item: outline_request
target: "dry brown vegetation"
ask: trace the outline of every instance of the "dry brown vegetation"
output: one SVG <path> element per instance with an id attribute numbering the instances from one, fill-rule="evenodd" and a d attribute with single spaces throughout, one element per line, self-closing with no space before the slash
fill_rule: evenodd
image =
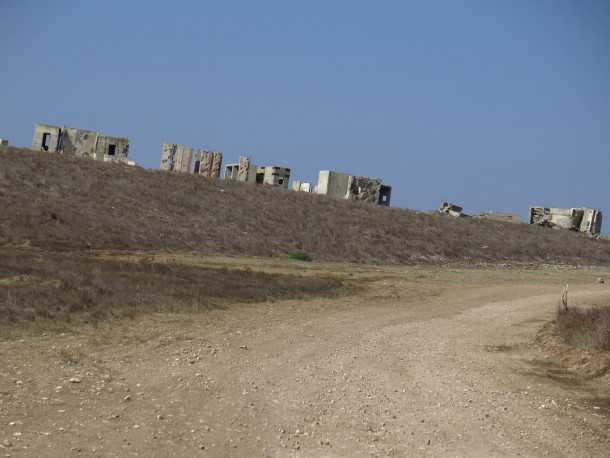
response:
<path id="1" fill-rule="evenodd" d="M 134 317 L 137 313 L 164 312 L 195 312 L 225 307 L 229 304 L 268 301 L 315 296 L 333 296 L 353 289 L 343 285 L 342 281 L 327 277 L 273 274 L 243 269 L 210 268 L 168 263 L 151 262 L 145 258 L 136 262 L 111 260 L 74 253 L 43 252 L 37 250 L 0 248 L 0 324 L 39 320 L 67 321 L 95 323 L 100 320 L 115 317 Z"/>
<path id="2" fill-rule="evenodd" d="M 461 219 L 394 208 L 377 208 L 364 204 L 268 187 L 257 187 L 222 181 L 211 182 L 197 176 L 173 174 L 7 147 L 1 147 L 0 155 L 0 244 L 23 244 L 56 249 L 139 249 L 188 250 L 203 253 L 266 256 L 283 256 L 296 251 L 306 252 L 318 260 L 395 264 L 404 263 L 435 263 L 453 261 L 472 263 L 533 262 L 580 264 L 602 264 L 610 262 L 610 242 L 566 231 L 555 231 L 538 227 L 472 219 Z"/>
<path id="3" fill-rule="evenodd" d="M 562 341 L 566 344 L 581 347 L 592 350 L 602 350 L 610 351 L 610 307 L 594 307 L 585 309 L 577 307 L 572 307 L 562 312 L 558 312 L 555 322 L 555 331 Z"/>

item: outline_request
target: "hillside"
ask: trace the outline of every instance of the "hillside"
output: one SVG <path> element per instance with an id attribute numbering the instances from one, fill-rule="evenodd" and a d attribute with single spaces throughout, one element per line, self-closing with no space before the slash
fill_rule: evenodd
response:
<path id="1" fill-rule="evenodd" d="M 0 243 L 7 245 L 23 244 L 60 250 L 88 249 L 133 249 L 193 251 L 206 254 L 281 256 L 296 250 L 307 251 L 317 260 L 377 263 L 400 263 L 461 261 L 472 262 L 537 262 L 597 265 L 610 263 L 610 242 L 591 239 L 581 234 L 537 227 L 471 219 L 460 219 L 393 208 L 379 208 L 356 202 L 334 200 L 326 197 L 268 187 L 257 187 L 225 181 L 210 182 L 197 176 L 172 174 L 63 156 L 39 153 L 11 147 L 0 147 Z"/>

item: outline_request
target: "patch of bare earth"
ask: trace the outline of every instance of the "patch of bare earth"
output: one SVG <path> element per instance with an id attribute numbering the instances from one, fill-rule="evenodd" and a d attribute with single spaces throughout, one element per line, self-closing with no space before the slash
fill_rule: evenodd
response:
<path id="1" fill-rule="evenodd" d="M 258 259 L 210 259 L 188 255 L 173 258 L 191 266 L 239 266 L 258 272 L 351 279 L 362 286 L 358 294 L 247 303 L 229 300 L 226 307 L 193 311 L 142 313 L 131 319 L 101 320 L 96 326 L 84 323 L 62 332 L 45 331 L 14 333 L 0 341 L 0 453 L 13 456 L 350 456 L 604 456 L 610 446 L 608 414 L 603 400 L 610 398 L 609 387 L 599 384 L 600 377 L 569 384 L 553 375 L 544 353 L 531 343 L 539 328 L 554 317 L 554 303 L 562 285 L 569 281 L 574 298 L 582 302 L 610 300 L 610 289 L 593 283 L 601 270 L 556 268 L 524 270 L 520 269 L 402 268 L 275 262 Z M 153 264 L 169 257 L 154 256 Z"/>

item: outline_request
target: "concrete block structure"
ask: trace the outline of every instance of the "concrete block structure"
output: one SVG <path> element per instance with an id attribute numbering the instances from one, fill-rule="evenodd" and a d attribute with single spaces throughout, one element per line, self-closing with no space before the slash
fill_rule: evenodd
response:
<path id="1" fill-rule="evenodd" d="M 344 173 L 327 170 L 321 170 L 319 174 L 317 189 L 317 193 L 320 194 L 327 195 L 334 198 L 343 199 L 347 198 L 347 193 L 350 182 L 351 175 Z"/>
<path id="2" fill-rule="evenodd" d="M 287 189 L 289 182 L 291 170 L 288 168 L 276 166 L 267 166 L 263 167 L 257 167 L 256 178 L 256 183 L 274 186 L 278 186 L 283 187 Z"/>
<path id="3" fill-rule="evenodd" d="M 296 192 L 309 192 L 307 193 L 313 192 L 313 190 L 311 184 L 307 182 L 304 182 L 300 180 L 293 180 L 291 184 L 291 189 Z"/>
<path id="4" fill-rule="evenodd" d="M 9 144 L 8 140 L 3 138 L 0 138 L 0 146 L 8 146 Z"/>
<path id="5" fill-rule="evenodd" d="M 195 155 L 194 173 L 210 179 L 216 179 L 220 177 L 223 156 L 221 152 L 215 152 L 204 150 L 200 150 Z"/>
<path id="6" fill-rule="evenodd" d="M 240 156 L 239 163 L 233 163 L 225 165 L 225 174 L 224 176 L 225 180 L 233 180 L 252 184 L 256 184 L 257 167 L 253 164 L 248 156 Z"/>
<path id="7" fill-rule="evenodd" d="M 532 206 L 529 210 L 529 223 L 549 227 L 556 227 L 596 235 L 601 233 L 603 216 L 601 211 L 597 209 L 582 207 L 584 208 L 551 208 L 536 206 Z"/>
<path id="8" fill-rule="evenodd" d="M 380 179 L 371 178 L 360 176 L 353 176 L 349 174 L 327 170 L 319 171 L 318 186 L 317 184 L 316 193 L 330 196 L 334 198 L 355 200 L 372 203 L 376 205 L 385 206 L 390 206 L 391 192 L 391 186 L 383 185 Z"/>
<path id="9" fill-rule="evenodd" d="M 160 169 L 167 171 L 185 173 L 192 173 L 192 166 L 194 149 L 180 144 L 174 144 L 164 143 L 162 149 L 162 153 Z"/>
<path id="10" fill-rule="evenodd" d="M 35 127 L 32 149 L 55 153 L 68 154 L 103 161 L 121 162 L 128 163 L 129 141 L 127 138 L 107 136 L 98 132 L 75 128 L 54 126 L 56 125 L 38 123 Z"/>

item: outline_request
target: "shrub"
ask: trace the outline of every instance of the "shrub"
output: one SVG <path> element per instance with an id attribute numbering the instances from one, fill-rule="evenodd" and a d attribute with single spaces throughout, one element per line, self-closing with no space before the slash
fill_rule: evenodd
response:
<path id="1" fill-rule="evenodd" d="M 610 350 L 610 307 L 594 307 L 589 309 L 571 308 L 558 313 L 555 322 L 555 328 L 558 335 L 564 342 L 568 344 L 596 350 Z"/>
<path id="2" fill-rule="evenodd" d="M 288 255 L 289 259 L 307 262 L 309 262 L 313 261 L 313 257 L 309 254 L 305 252 L 299 251 L 297 252 L 293 252 Z"/>

